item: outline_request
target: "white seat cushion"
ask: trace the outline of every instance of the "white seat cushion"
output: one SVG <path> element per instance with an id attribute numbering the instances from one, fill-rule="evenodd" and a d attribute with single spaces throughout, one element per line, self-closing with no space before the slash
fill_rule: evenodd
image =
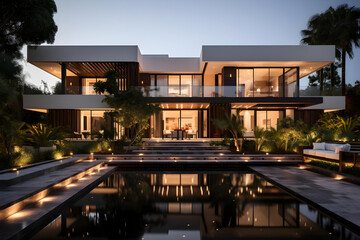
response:
<path id="1" fill-rule="evenodd" d="M 309 155 L 314 155 L 315 157 L 315 154 L 316 150 L 312 149 L 304 149 L 303 152 L 304 154 Z"/>
<path id="2" fill-rule="evenodd" d="M 335 153 L 332 151 L 320 150 L 316 150 L 315 155 L 319 157 L 324 157 L 325 158 L 327 153 Z"/>
<path id="3" fill-rule="evenodd" d="M 325 157 L 330 159 L 339 160 L 339 153 L 329 152 L 330 153 L 326 153 L 325 156 Z"/>

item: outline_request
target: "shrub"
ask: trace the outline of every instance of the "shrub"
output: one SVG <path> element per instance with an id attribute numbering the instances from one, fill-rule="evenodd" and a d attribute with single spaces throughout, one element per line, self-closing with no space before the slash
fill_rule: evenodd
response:
<path id="1" fill-rule="evenodd" d="M 13 158 L 11 165 L 12 166 L 21 167 L 19 166 L 24 166 L 30 164 L 33 160 L 33 154 L 30 152 L 25 150 L 21 150 L 12 156 Z"/>

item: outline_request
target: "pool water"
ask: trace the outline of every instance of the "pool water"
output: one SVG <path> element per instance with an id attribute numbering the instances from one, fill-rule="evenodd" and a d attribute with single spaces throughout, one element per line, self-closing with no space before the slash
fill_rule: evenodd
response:
<path id="1" fill-rule="evenodd" d="M 34 235 L 32 239 L 66 239 L 77 238 L 100 239 L 140 239 L 151 240 L 174 239 L 322 239 L 360 239 L 358 235 L 350 231 L 336 221 L 324 215 L 315 209 L 291 196 L 253 173 L 211 172 L 194 173 L 160 172 L 116 172 L 83 197 L 66 208 L 61 215 L 56 218 L 40 231 Z"/>

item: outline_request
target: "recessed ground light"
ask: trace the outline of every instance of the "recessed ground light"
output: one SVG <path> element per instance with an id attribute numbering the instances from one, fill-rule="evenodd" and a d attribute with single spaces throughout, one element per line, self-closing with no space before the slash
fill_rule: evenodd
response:
<path id="1" fill-rule="evenodd" d="M 141 156 L 145 154 L 142 153 L 137 154 Z"/>
<path id="2" fill-rule="evenodd" d="M 266 151 L 266 155 L 269 155 L 268 151 L 267 153 Z"/>
<path id="3" fill-rule="evenodd" d="M 335 180 L 340 180 L 344 179 L 344 177 L 340 175 L 336 175 L 338 176 L 334 177 Z"/>
<path id="4" fill-rule="evenodd" d="M 225 154 L 221 153 L 219 153 L 220 156 L 221 154 L 221 156 Z"/>

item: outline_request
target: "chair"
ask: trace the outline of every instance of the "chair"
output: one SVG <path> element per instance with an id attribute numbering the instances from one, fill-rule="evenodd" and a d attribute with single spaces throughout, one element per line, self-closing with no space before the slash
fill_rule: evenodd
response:
<path id="1" fill-rule="evenodd" d="M 81 139 L 82 138 L 82 134 L 78 132 L 73 131 L 75 132 L 72 133 L 74 134 L 74 138 L 79 139 Z"/>
<path id="2" fill-rule="evenodd" d="M 185 133 L 187 133 L 187 137 L 188 139 L 193 138 L 195 137 L 197 140 L 197 130 L 189 130 Z"/>
<path id="3" fill-rule="evenodd" d="M 163 140 L 165 136 L 165 139 L 167 137 L 172 138 L 172 132 L 169 130 L 163 130 L 162 138 Z"/>

